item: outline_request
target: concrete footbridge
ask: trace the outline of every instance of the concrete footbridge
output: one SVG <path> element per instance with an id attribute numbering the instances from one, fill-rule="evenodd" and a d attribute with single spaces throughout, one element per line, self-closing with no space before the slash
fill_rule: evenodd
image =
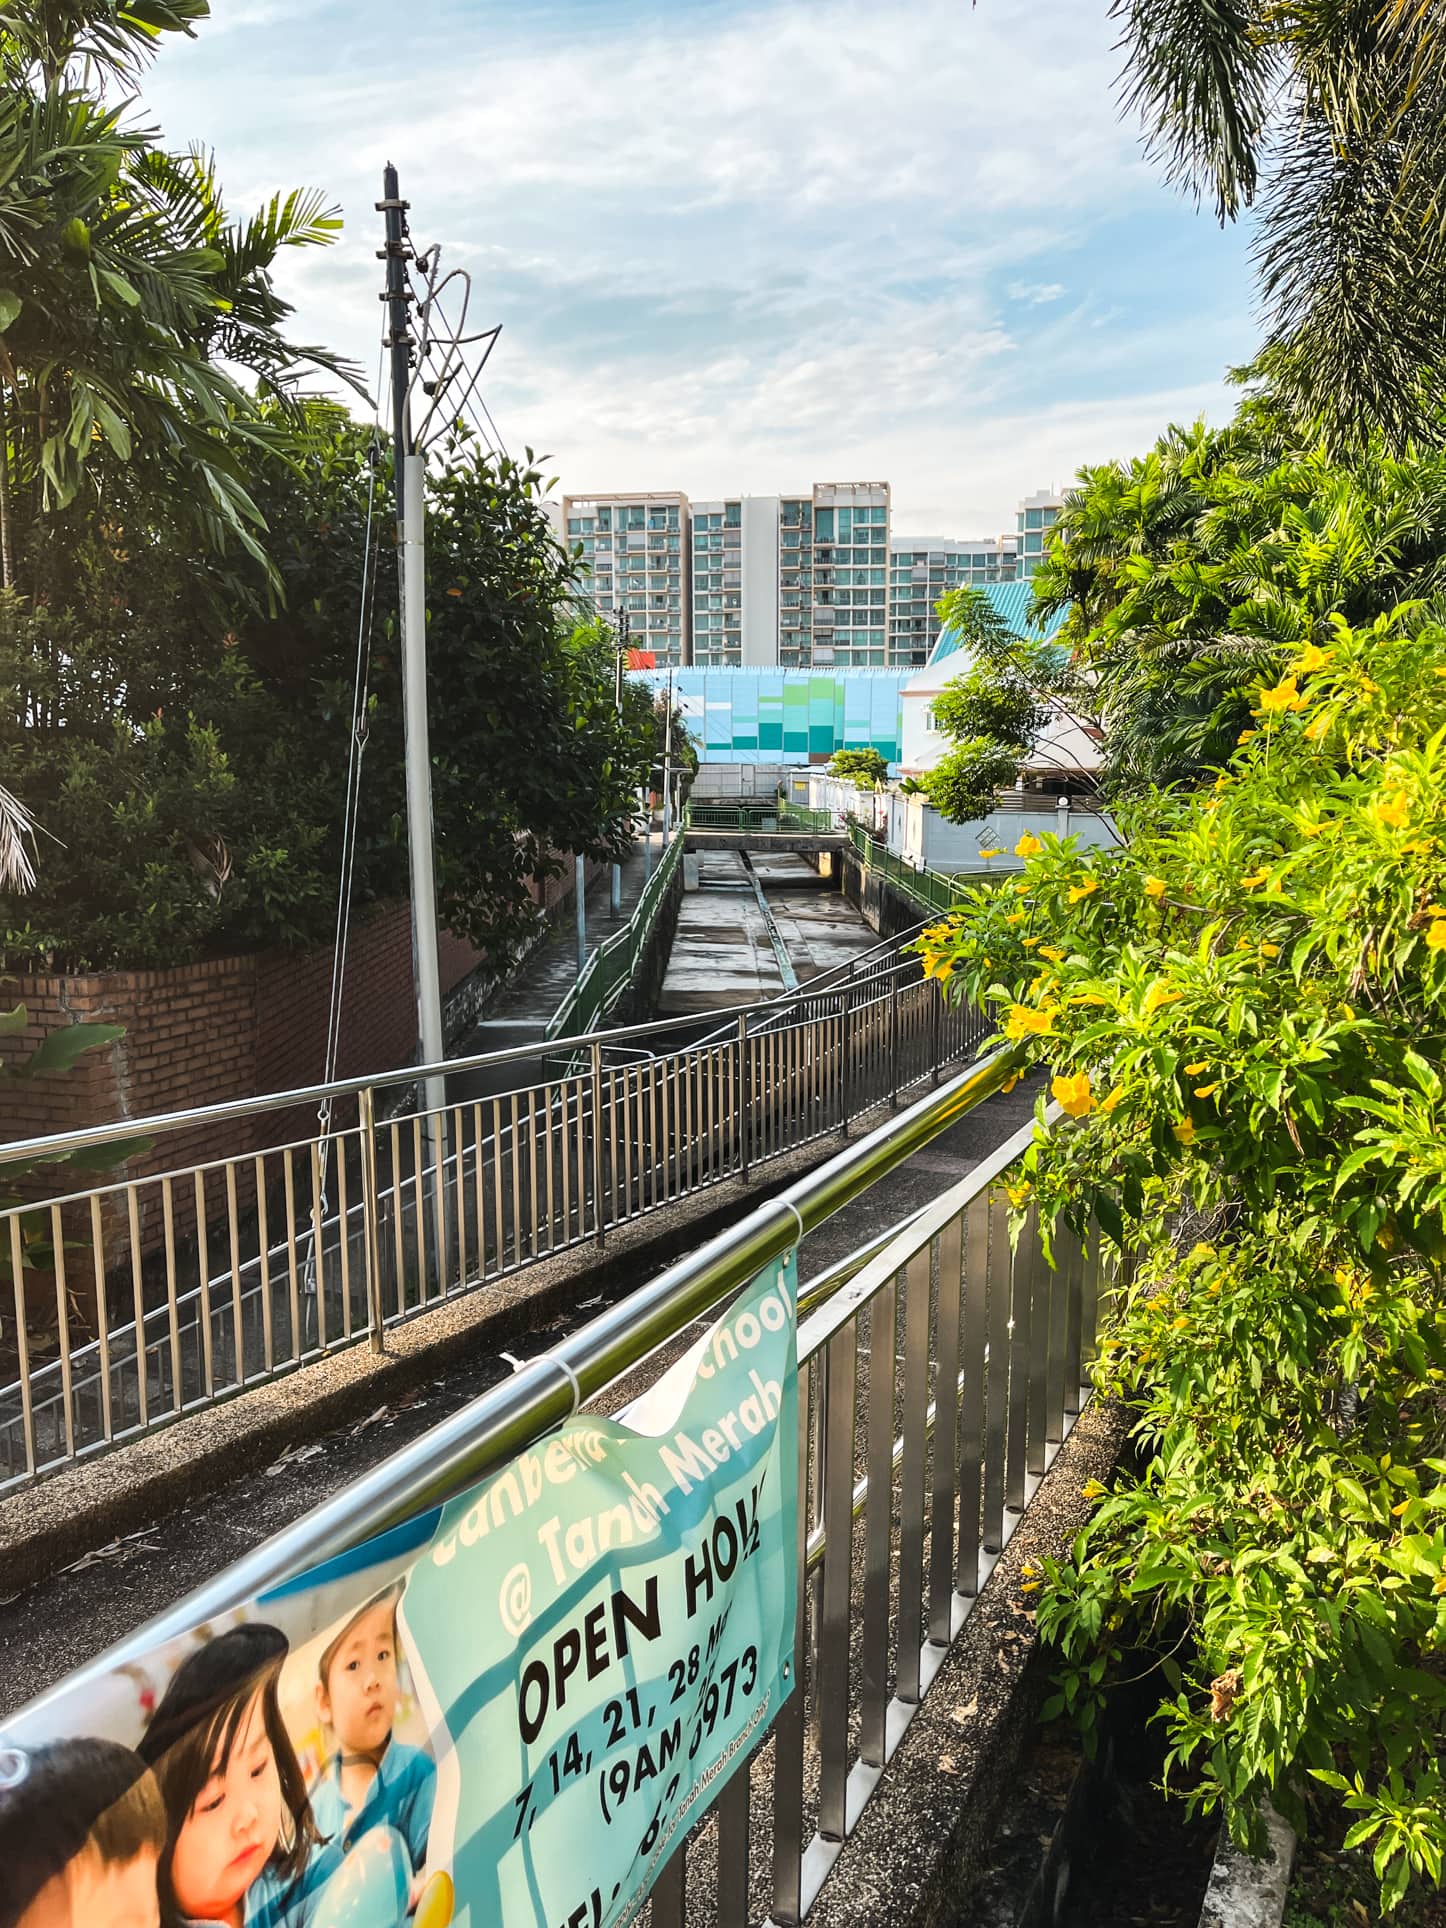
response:
<path id="1" fill-rule="evenodd" d="M 762 804 L 754 800 L 710 800 L 690 802 L 682 825 L 686 848 L 691 851 L 726 850 L 766 853 L 786 852 L 813 856 L 840 851 L 847 839 L 846 829 L 836 824 L 828 811 L 816 810 L 789 803 Z"/>

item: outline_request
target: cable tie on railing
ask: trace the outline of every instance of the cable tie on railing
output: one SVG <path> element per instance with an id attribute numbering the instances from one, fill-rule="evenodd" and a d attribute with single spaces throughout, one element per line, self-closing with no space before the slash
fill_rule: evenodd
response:
<path id="1" fill-rule="evenodd" d="M 784 1209 L 791 1213 L 798 1227 L 798 1243 L 801 1243 L 806 1235 L 806 1228 L 801 1214 L 795 1204 L 785 1200 L 778 1200 Z"/>
<path id="2" fill-rule="evenodd" d="M 568 1418 L 575 1416 L 582 1403 L 582 1393 L 577 1375 L 570 1363 L 557 1352 L 550 1352 L 543 1356 L 566 1377 L 572 1392 L 572 1405 Z"/>
<path id="3" fill-rule="evenodd" d="M 19 1786 L 26 1780 L 29 1770 L 29 1757 L 25 1750 L 18 1747 L 0 1747 L 0 1791 L 7 1791 Z"/>

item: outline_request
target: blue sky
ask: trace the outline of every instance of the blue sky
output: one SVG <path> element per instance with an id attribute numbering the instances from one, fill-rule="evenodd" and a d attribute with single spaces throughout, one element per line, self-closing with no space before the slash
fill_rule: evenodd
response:
<path id="1" fill-rule="evenodd" d="M 282 186 L 319 185 L 343 207 L 347 226 L 336 248 L 291 256 L 281 274 L 303 339 L 328 341 L 375 371 L 380 327 L 377 199 L 384 160 L 398 164 L 417 239 L 475 276 L 474 321 L 504 324 L 484 392 L 507 444 L 547 453 L 564 489 L 683 488 L 695 497 L 796 488 L 817 480 L 889 478 L 897 532 L 968 536 L 1010 528 L 1018 495 L 1068 479 L 1080 464 L 1138 452 L 1168 421 L 1230 412 L 1224 369 L 1248 357 L 1255 338 L 1244 235 L 1219 229 L 1166 188 L 1115 109 L 1107 0 L 744 0 L 548 0 L 521 6 L 471 0 L 212 0 L 215 17 L 192 44 L 168 46 L 145 84 L 145 109 L 173 145 L 200 138 L 215 147 L 229 201 L 238 209 Z"/>

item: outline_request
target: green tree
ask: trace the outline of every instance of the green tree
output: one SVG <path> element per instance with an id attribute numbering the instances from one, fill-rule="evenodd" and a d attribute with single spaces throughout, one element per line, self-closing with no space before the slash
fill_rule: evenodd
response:
<path id="1" fill-rule="evenodd" d="M 1388 1911 L 1413 1879 L 1439 1881 L 1446 1844 L 1446 1396 L 1446 849 L 1446 629 L 1405 608 L 1356 625 L 1337 614 L 1286 654 L 1253 693 L 1251 731 L 1205 797 L 1177 788 L 1135 800 L 1123 849 L 1081 852 L 1071 840 L 1029 839 L 1018 891 L 973 893 L 957 920 L 926 935 L 926 968 L 956 995 L 990 1004 L 1026 1062 L 1046 1064 L 1067 1122 L 1038 1126 L 1013 1203 L 1125 1247 L 1133 1258 L 1105 1337 L 1098 1382 L 1129 1407 L 1140 1457 L 1121 1471 L 1068 1558 L 1047 1565 L 1037 1598 L 1040 1626 L 1063 1656 L 1057 1707 L 1091 1715 L 1112 1680 L 1154 1654 L 1170 1773 L 1188 1769 L 1194 1802 L 1221 1808 L 1243 1838 L 1267 1795 L 1299 1824 L 1311 1785 L 1335 1789 L 1352 1815 L 1351 1844 L 1369 1844 Z"/>
<path id="2" fill-rule="evenodd" d="M 1333 442 L 1358 443 L 1379 432 L 1400 453 L 1413 436 L 1435 436 L 1443 399 L 1440 317 L 1446 302 L 1446 204 L 1439 191 L 1446 164 L 1446 68 L 1440 7 L 1424 0 L 1110 0 L 1125 55 L 1122 98 L 1143 120 L 1150 147 L 1184 191 L 1211 202 L 1222 224 L 1256 207 L 1255 253 L 1267 334 L 1257 365 L 1283 406 L 1298 421 L 1324 420 Z"/>
<path id="3" fill-rule="evenodd" d="M 965 824 L 988 814 L 999 790 L 1011 784 L 1059 703 L 1074 691 L 1067 652 L 1044 640 L 1016 635 L 982 590 L 966 586 L 946 594 L 937 605 L 942 625 L 959 639 L 959 652 L 967 666 L 936 695 L 931 706 L 935 730 L 951 738 L 954 745 L 922 779 L 930 801 L 949 820 Z"/>
<path id="4" fill-rule="evenodd" d="M 829 761 L 828 770 L 830 775 L 853 784 L 860 789 L 876 789 L 887 781 L 888 763 L 876 749 L 837 750 Z"/>
<path id="5" fill-rule="evenodd" d="M 1319 446 L 1298 444 L 1259 400 L 1249 400 L 1225 429 L 1171 428 L 1143 458 L 1086 468 L 1066 499 L 1047 557 L 1032 581 L 1037 610 L 1066 618 L 1059 635 L 1078 666 L 1068 700 L 1105 734 L 1104 786 L 1114 796 L 1180 780 L 1194 782 L 1227 758 L 1250 719 L 1251 691 L 1293 649 L 1328 636 L 1336 614 L 1360 624 L 1406 601 L 1437 609 L 1446 581 L 1446 456 L 1434 448 L 1394 459 L 1377 442 L 1348 463 L 1332 461 Z"/>
<path id="6" fill-rule="evenodd" d="M 198 149 L 176 157 L 157 146 L 154 130 L 133 123 L 131 89 L 162 34 L 190 31 L 208 12 L 205 0 L 45 0 L 37 7 L 0 14 L 0 459 L 0 586 L 31 586 L 36 526 L 86 489 L 118 527 L 120 508 L 106 482 L 118 467 L 127 470 L 125 534 L 136 542 L 173 528 L 217 551 L 239 544 L 261 562 L 260 518 L 248 486 L 248 449 L 285 442 L 284 425 L 260 412 L 231 369 L 249 370 L 264 392 L 279 392 L 303 366 L 341 367 L 323 350 L 292 347 L 281 331 L 292 309 L 276 292 L 271 273 L 280 250 L 329 242 L 341 222 L 313 192 L 278 195 L 250 221 L 237 225 L 225 214 L 210 158 Z"/>

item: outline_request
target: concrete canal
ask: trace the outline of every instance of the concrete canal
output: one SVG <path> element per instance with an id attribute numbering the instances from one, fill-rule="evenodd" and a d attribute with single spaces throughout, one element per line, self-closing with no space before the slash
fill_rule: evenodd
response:
<path id="1" fill-rule="evenodd" d="M 706 849 L 686 857 L 685 890 L 657 1009 L 658 1016 L 689 1015 L 775 998 L 841 966 L 877 945 L 879 939 L 834 884 L 801 855 Z"/>

